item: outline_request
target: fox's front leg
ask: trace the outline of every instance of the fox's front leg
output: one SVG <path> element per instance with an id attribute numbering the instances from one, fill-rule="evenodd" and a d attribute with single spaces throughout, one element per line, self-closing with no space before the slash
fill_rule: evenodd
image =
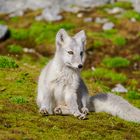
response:
<path id="1" fill-rule="evenodd" d="M 86 117 L 86 115 L 80 112 L 78 108 L 77 97 L 76 91 L 75 93 L 73 90 L 69 89 L 67 89 L 65 93 L 65 101 L 67 106 L 68 106 L 70 113 L 76 117 L 78 117 L 80 119 L 85 119 Z"/>
<path id="2" fill-rule="evenodd" d="M 53 101 L 51 95 L 52 95 L 50 90 L 48 89 L 50 88 L 45 87 L 47 88 L 43 87 L 38 87 L 38 90 L 37 103 L 40 109 L 39 108 L 39 112 L 43 115 L 53 114 L 52 113 L 52 105 Z"/>

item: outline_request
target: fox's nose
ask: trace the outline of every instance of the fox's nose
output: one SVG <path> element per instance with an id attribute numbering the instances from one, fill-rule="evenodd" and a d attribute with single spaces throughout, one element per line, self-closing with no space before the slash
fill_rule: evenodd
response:
<path id="1" fill-rule="evenodd" d="M 78 67 L 80 69 L 84 66 L 81 64 L 79 64 Z"/>

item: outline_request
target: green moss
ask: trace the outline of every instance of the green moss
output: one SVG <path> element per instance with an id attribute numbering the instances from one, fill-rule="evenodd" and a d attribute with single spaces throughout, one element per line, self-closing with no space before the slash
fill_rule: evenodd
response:
<path id="1" fill-rule="evenodd" d="M 124 17 L 129 19 L 134 18 L 139 21 L 140 21 L 140 14 L 137 12 L 133 10 L 129 10 L 127 11 L 123 14 L 123 18 Z"/>
<path id="2" fill-rule="evenodd" d="M 1 117 L 0 134 L 0 139 L 30 139 L 61 140 L 85 140 L 94 139 L 98 140 L 102 139 L 106 140 L 110 139 L 117 140 L 121 140 L 125 138 L 139 139 L 140 133 L 140 128 L 139 124 L 127 122 L 123 120 L 116 117 L 112 117 L 112 116 L 105 113 L 90 113 L 87 120 L 79 120 L 72 116 L 64 116 L 52 115 L 45 117 L 39 115 L 37 106 L 35 102 L 36 96 L 37 79 L 41 69 L 41 67 L 36 61 L 36 65 L 29 64 L 29 67 L 23 65 L 21 60 L 21 68 L 16 70 L 10 69 L 8 71 L 8 75 L 6 69 L 2 69 L 0 73 L 1 84 L 0 89 L 1 93 L 0 104 L 3 106 L 0 106 Z M 1 90 L 1 87 L 5 87 L 5 90 Z M 102 84 L 98 82 L 98 87 Z M 17 82 L 18 80 L 22 80 L 22 82 Z M 131 101 L 136 101 L 132 99 Z M 139 101 L 137 105 L 139 105 Z"/>
<path id="3" fill-rule="evenodd" d="M 104 42 L 101 40 L 95 40 L 93 44 L 94 49 L 95 48 L 98 48 L 104 45 Z"/>
<path id="4" fill-rule="evenodd" d="M 131 9 L 132 7 L 132 3 L 127 1 L 125 2 L 116 2 L 112 4 L 107 4 L 103 6 L 103 8 L 107 8 L 120 7 L 126 9 Z"/>
<path id="5" fill-rule="evenodd" d="M 113 68 L 122 67 L 128 67 L 130 63 L 130 61 L 125 58 L 119 57 L 115 57 L 111 58 L 107 57 L 103 59 L 103 64 L 109 68 Z"/>
<path id="6" fill-rule="evenodd" d="M 14 18 L 13 16 L 10 20 L 13 22 L 18 22 L 20 19 L 20 17 L 16 16 Z"/>
<path id="7" fill-rule="evenodd" d="M 15 60 L 9 57 L 5 56 L 0 56 L 0 68 L 17 68 L 18 66 L 15 61 Z"/>
<path id="8" fill-rule="evenodd" d="M 110 40 L 114 45 L 118 46 L 122 46 L 126 45 L 127 41 L 126 41 L 125 37 L 118 33 L 118 30 L 114 29 L 110 29 L 112 30 L 109 30 L 101 32 L 92 32 L 94 33 L 88 32 L 88 36 L 91 37 L 93 37 L 95 40 L 103 40 L 101 41 L 106 40 Z M 97 46 L 99 44 L 98 41 L 97 42 Z"/>
<path id="9" fill-rule="evenodd" d="M 114 83 L 121 82 L 119 83 L 123 83 L 126 82 L 127 78 L 124 74 L 114 72 L 114 71 L 102 68 L 96 68 L 95 71 L 90 70 L 86 71 L 83 72 L 82 75 L 84 78 L 94 78 L 98 80 L 102 79 L 103 80 L 110 80 Z"/>
<path id="10" fill-rule="evenodd" d="M 3 20 L 0 20 L 0 24 L 5 24 L 7 23 Z"/>
<path id="11" fill-rule="evenodd" d="M 32 24 L 29 30 L 29 34 L 31 38 L 32 37 L 34 38 L 36 43 L 39 44 L 40 44 L 44 41 L 47 40 L 47 41 L 52 43 L 53 41 L 54 43 L 54 39 L 57 32 L 60 28 L 63 28 L 67 30 L 73 29 L 75 26 L 74 24 L 70 23 L 59 23 L 55 24 L 53 23 L 47 23 L 47 24 L 43 22 L 36 22 Z"/>
<path id="12" fill-rule="evenodd" d="M 124 37 L 120 35 L 117 35 L 112 38 L 112 43 L 117 46 L 125 46 L 127 42 L 125 38 L 126 37 Z"/>
<path id="13" fill-rule="evenodd" d="M 140 55 L 139 54 L 135 54 L 134 56 L 133 54 L 132 61 L 140 61 Z"/>
<path id="14" fill-rule="evenodd" d="M 28 102 L 26 98 L 21 96 L 15 96 L 17 97 L 13 97 L 9 100 L 11 100 L 11 102 L 19 104 L 23 104 Z"/>
<path id="15" fill-rule="evenodd" d="M 134 90 L 130 90 L 129 92 L 128 90 L 127 97 L 130 99 L 140 99 L 140 96 L 138 92 Z"/>
<path id="16" fill-rule="evenodd" d="M 22 53 L 23 52 L 23 48 L 19 45 L 12 44 L 12 45 L 7 46 L 9 52 L 12 53 Z"/>
<path id="17" fill-rule="evenodd" d="M 18 40 L 24 40 L 28 38 L 29 36 L 28 37 L 29 34 L 27 29 L 13 29 L 13 28 L 9 31 L 11 31 L 11 38 Z"/>

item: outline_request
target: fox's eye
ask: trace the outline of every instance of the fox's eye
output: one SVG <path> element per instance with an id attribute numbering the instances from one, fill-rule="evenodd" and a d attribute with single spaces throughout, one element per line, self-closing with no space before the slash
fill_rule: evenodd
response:
<path id="1" fill-rule="evenodd" d="M 83 56 L 83 52 L 80 52 L 80 56 Z"/>
<path id="2" fill-rule="evenodd" d="M 74 54 L 73 51 L 68 51 L 68 54 L 73 55 Z"/>

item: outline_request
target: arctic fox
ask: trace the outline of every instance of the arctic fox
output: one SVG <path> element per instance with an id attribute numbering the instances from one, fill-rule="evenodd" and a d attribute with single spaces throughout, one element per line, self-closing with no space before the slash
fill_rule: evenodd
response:
<path id="1" fill-rule="evenodd" d="M 70 114 L 81 119 L 85 119 L 87 114 L 91 111 L 98 112 L 106 112 L 114 116 L 118 116 L 123 119 L 129 121 L 140 122 L 140 110 L 134 107 L 121 97 L 110 93 L 106 94 L 98 94 L 94 96 L 89 96 L 87 88 L 80 76 L 80 72 L 83 66 L 85 59 L 85 54 L 86 36 L 83 30 L 79 32 L 73 37 L 69 36 L 64 29 L 60 29 L 56 36 L 56 50 L 54 58 L 52 59 L 42 71 L 38 83 L 38 88 L 37 103 L 39 107 L 39 112 L 44 115 L 55 114 Z"/>

